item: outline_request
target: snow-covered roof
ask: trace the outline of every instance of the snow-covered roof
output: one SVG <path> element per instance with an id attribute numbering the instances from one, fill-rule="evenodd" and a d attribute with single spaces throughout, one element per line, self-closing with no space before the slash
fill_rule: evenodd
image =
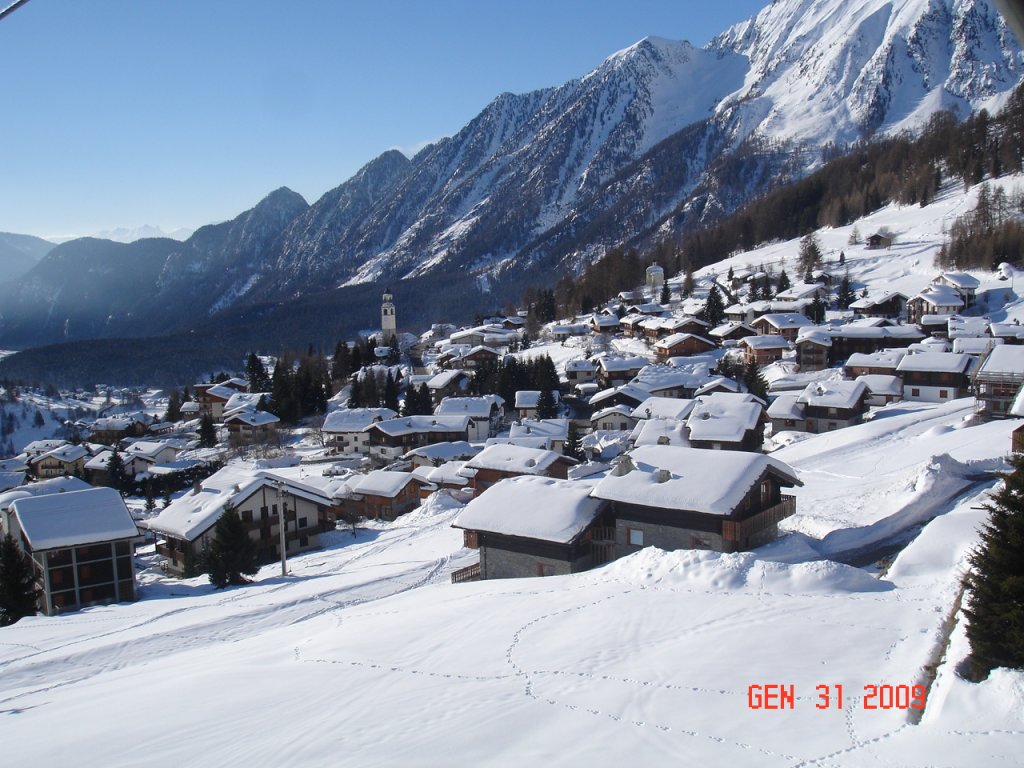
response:
<path id="1" fill-rule="evenodd" d="M 501 481 L 470 502 L 452 525 L 458 528 L 568 544 L 581 534 L 600 512 L 604 502 L 589 495 L 592 487 L 589 483 L 538 477 L 519 476 Z"/>
<path id="2" fill-rule="evenodd" d="M 0 493 L 2 493 L 22 485 L 27 477 L 25 471 L 0 471 Z"/>
<path id="3" fill-rule="evenodd" d="M 905 357 L 907 353 L 905 349 L 886 349 L 870 353 L 854 353 L 850 355 L 846 363 L 847 367 L 890 368 L 895 370 L 901 360 Z"/>
<path id="4" fill-rule="evenodd" d="M 381 469 L 372 471 L 349 484 L 351 489 L 354 494 L 380 496 L 388 498 L 394 498 L 411 482 L 419 480 L 418 477 L 409 472 L 394 471 Z"/>
<path id="5" fill-rule="evenodd" d="M 552 439 L 568 439 L 569 420 L 565 418 L 555 418 L 551 419 L 525 419 L 520 422 L 511 424 L 509 437 L 513 439 L 525 437 L 542 437 Z"/>
<path id="6" fill-rule="evenodd" d="M 659 418 L 664 419 L 686 419 L 695 404 L 696 400 L 664 397 L 649 397 L 632 410 L 632 416 L 641 419 Z"/>
<path id="7" fill-rule="evenodd" d="M 771 334 L 767 335 L 751 336 L 740 339 L 739 344 L 743 345 L 755 350 L 788 349 L 790 344 L 783 336 L 776 334 Z"/>
<path id="8" fill-rule="evenodd" d="M 230 400 L 239 390 L 230 386 L 227 386 L 223 384 L 218 384 L 211 387 L 206 390 L 206 396 L 210 398 L 214 398 L 222 400 L 226 402 Z"/>
<path id="9" fill-rule="evenodd" d="M 24 485 L 1 494 L 0 495 L 0 510 L 8 508 L 12 502 L 18 499 L 51 494 L 86 490 L 92 487 L 83 480 L 73 477 L 59 477 Z"/>
<path id="10" fill-rule="evenodd" d="M 537 449 L 509 444 L 491 444 L 473 458 L 466 462 L 465 469 L 487 469 L 520 474 L 542 474 L 560 459 L 575 464 L 575 460 L 551 450 Z"/>
<path id="11" fill-rule="evenodd" d="M 954 288 L 948 285 L 942 284 L 932 284 L 916 295 L 911 301 L 918 299 L 937 307 L 947 307 L 958 308 L 962 307 L 964 303 L 962 298 Z"/>
<path id="12" fill-rule="evenodd" d="M 202 482 L 198 493 L 191 491 L 173 501 L 156 516 L 147 522 L 147 527 L 156 532 L 192 541 L 213 526 L 223 513 L 225 505 L 237 506 L 242 503 L 261 487 L 268 486 L 276 491 L 276 483 L 281 482 L 285 493 L 326 505 L 332 501 L 315 482 L 304 482 L 285 470 L 266 470 L 253 463 L 231 463 Z"/>
<path id="13" fill-rule="evenodd" d="M 89 489 L 24 498 L 13 501 L 11 507 L 31 548 L 36 551 L 124 539 L 134 538 L 140 534 L 120 494 L 112 488 L 89 488 Z"/>
<path id="14" fill-rule="evenodd" d="M 795 394 L 781 394 L 769 405 L 767 412 L 768 418 L 775 419 L 800 420 L 805 419 L 805 404 L 800 401 L 800 396 Z"/>
<path id="15" fill-rule="evenodd" d="M 640 418 L 633 415 L 634 409 L 626 404 L 620 404 L 598 410 L 592 414 L 591 419 L 592 424 L 597 422 L 601 419 L 611 416 L 618 415 L 631 419 Z"/>
<path id="16" fill-rule="evenodd" d="M 472 418 L 479 419 L 490 419 L 492 409 L 498 405 L 492 397 L 444 397 L 434 411 L 435 415 L 467 415 Z"/>
<path id="17" fill-rule="evenodd" d="M 655 345 L 655 349 L 669 349 L 690 339 L 694 339 L 702 343 L 711 348 L 718 346 L 715 342 L 699 335 L 688 333 L 676 333 L 659 340 Z"/>
<path id="18" fill-rule="evenodd" d="M 605 401 L 619 395 L 626 397 L 634 401 L 638 404 L 650 397 L 650 393 L 647 389 L 631 384 L 620 385 L 620 386 L 603 390 L 592 396 L 589 402 L 591 406 L 596 406 Z"/>
<path id="19" fill-rule="evenodd" d="M 995 347 L 1004 345 L 1004 339 L 1000 338 L 995 338 L 987 337 L 960 337 L 953 339 L 952 351 L 955 353 L 964 353 L 979 356 L 986 354 Z"/>
<path id="20" fill-rule="evenodd" d="M 897 371 L 930 372 L 965 372 L 971 362 L 971 357 L 966 354 L 959 354 L 948 352 L 923 352 L 907 355 L 902 359 L 897 367 Z"/>
<path id="21" fill-rule="evenodd" d="M 437 485 L 464 486 L 469 484 L 469 479 L 460 473 L 466 461 L 448 461 L 436 467 L 432 466 L 417 467 L 412 473 L 425 482 Z"/>
<path id="22" fill-rule="evenodd" d="M 902 396 L 903 390 L 902 378 L 896 376 L 883 374 L 864 374 L 856 378 L 856 381 L 860 381 L 865 384 L 869 392 L 873 395 L 883 395 Z"/>
<path id="23" fill-rule="evenodd" d="M 980 281 L 972 275 L 962 272 L 944 272 L 935 280 L 943 280 L 958 288 L 967 289 L 977 289 L 980 285 Z"/>
<path id="24" fill-rule="evenodd" d="M 669 418 L 655 418 L 641 420 L 634 429 L 630 437 L 634 446 L 655 445 L 669 445 L 685 447 L 690 446 L 684 420 Z"/>
<path id="25" fill-rule="evenodd" d="M 444 371 L 433 376 L 426 382 L 428 389 L 443 389 L 449 386 L 461 377 L 465 377 L 466 373 L 460 369 L 454 369 L 452 370 Z"/>
<path id="26" fill-rule="evenodd" d="M 642 357 L 609 357 L 603 356 L 598 359 L 598 365 L 604 372 L 625 372 L 633 370 L 639 370 L 650 363 L 648 360 Z"/>
<path id="27" fill-rule="evenodd" d="M 67 440 L 51 439 L 45 439 L 41 440 L 36 440 L 29 443 L 23 448 L 23 453 L 34 454 L 38 454 L 45 453 L 65 445 L 69 444 Z"/>
<path id="28" fill-rule="evenodd" d="M 376 429 L 385 434 L 392 437 L 416 433 L 438 433 L 467 432 L 471 418 L 465 415 L 459 416 L 450 415 L 444 416 L 416 415 L 387 420 L 371 424 L 363 431 Z"/>
<path id="29" fill-rule="evenodd" d="M 717 338 L 722 338 L 730 335 L 736 331 L 741 329 L 745 329 L 751 333 L 757 333 L 750 325 L 739 321 L 730 321 L 716 327 L 708 332 L 708 335 Z"/>
<path id="30" fill-rule="evenodd" d="M 895 298 L 899 298 L 906 302 L 908 297 L 902 293 L 897 291 L 882 291 L 877 294 L 859 298 L 849 304 L 850 309 L 868 309 L 885 303 Z"/>
<path id="31" fill-rule="evenodd" d="M 72 463 L 90 455 L 86 448 L 80 445 L 75 445 L 67 444 L 49 451 L 34 458 L 31 463 L 35 464 L 41 462 L 46 459 L 51 458 L 67 463 Z"/>
<path id="32" fill-rule="evenodd" d="M 697 402 L 687 419 L 690 441 L 716 441 L 736 443 L 741 441 L 747 432 L 756 427 L 763 412 L 763 408 L 759 403 L 730 400 L 713 396 Z"/>
<path id="33" fill-rule="evenodd" d="M 594 372 L 597 370 L 597 366 L 591 361 L 585 358 L 566 361 L 565 370 L 567 372 Z"/>
<path id="34" fill-rule="evenodd" d="M 810 406 L 846 409 L 855 408 L 861 400 L 867 393 L 866 385 L 859 381 L 835 380 L 819 381 L 808 384 L 799 397 L 800 401 Z"/>
<path id="35" fill-rule="evenodd" d="M 755 326 L 762 323 L 770 325 L 779 330 L 784 330 L 804 327 L 813 324 L 811 320 L 803 314 L 795 313 L 768 313 L 754 320 L 751 324 Z"/>
<path id="36" fill-rule="evenodd" d="M 226 419 L 224 423 L 240 422 L 252 427 L 265 426 L 271 424 L 280 422 L 280 418 L 271 413 L 264 411 L 238 411 Z"/>
<path id="37" fill-rule="evenodd" d="M 1004 345 L 995 346 L 983 361 L 978 371 L 979 376 L 990 374 L 1007 374 L 1020 376 L 1024 375 L 1024 345 Z"/>
<path id="38" fill-rule="evenodd" d="M 991 323 L 989 326 L 989 333 L 996 338 L 1005 338 L 1024 339 L 1024 325 L 1017 323 Z"/>
<path id="39" fill-rule="evenodd" d="M 398 414 L 393 409 L 377 407 L 379 408 L 357 408 L 353 409 L 345 408 L 328 413 L 323 424 L 322 431 L 329 433 L 341 433 L 361 431 L 374 422 L 396 418 Z"/>
<path id="40" fill-rule="evenodd" d="M 106 471 L 109 467 L 109 463 L 110 459 L 113 454 L 113 450 L 105 450 L 99 452 L 84 464 L 85 469 L 96 471 Z"/>
<path id="41" fill-rule="evenodd" d="M 800 329 L 796 340 L 796 344 L 811 343 L 826 347 L 832 347 L 832 338 L 827 329 L 817 326 L 811 326 Z"/>
<path id="42" fill-rule="evenodd" d="M 465 441 L 444 441 L 413 449 L 402 456 L 403 460 L 415 456 L 421 457 L 431 461 L 445 461 L 470 458 L 480 452 L 481 448 L 472 445 Z"/>
<path id="43" fill-rule="evenodd" d="M 726 516 L 736 509 L 746 494 L 765 472 L 771 471 L 787 485 L 802 485 L 791 468 L 783 462 L 759 453 L 731 451 L 715 451 L 673 446 L 652 445 L 638 447 L 628 452 L 623 468 L 616 468 L 597 483 L 591 495 L 595 498 L 673 510 L 685 510 Z"/>

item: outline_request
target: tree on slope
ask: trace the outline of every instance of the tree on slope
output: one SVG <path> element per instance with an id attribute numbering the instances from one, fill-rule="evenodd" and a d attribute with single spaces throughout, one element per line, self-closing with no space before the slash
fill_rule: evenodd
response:
<path id="1" fill-rule="evenodd" d="M 256 543 L 249 537 L 248 532 L 234 507 L 226 505 L 223 513 L 215 526 L 213 539 L 206 560 L 210 582 L 219 589 L 229 585 L 241 585 L 249 582 L 246 576 L 254 575 L 258 570 L 258 552 Z"/>
<path id="2" fill-rule="evenodd" d="M 703 319 L 711 325 L 711 327 L 716 327 L 722 323 L 724 316 L 724 304 L 716 285 L 712 285 L 708 295 L 705 307 Z"/>
<path id="3" fill-rule="evenodd" d="M 198 428 L 199 443 L 201 447 L 208 448 L 215 447 L 217 439 L 216 432 L 216 428 L 212 418 L 209 414 L 203 414 L 200 419 L 199 430 Z"/>
<path id="4" fill-rule="evenodd" d="M 970 569 L 964 577 L 964 584 L 968 592 L 964 612 L 969 620 L 967 635 L 972 649 L 968 661 L 972 678 L 982 680 L 997 666 L 1024 670 L 1024 456 L 1017 454 L 1009 458 L 1013 470 L 1003 476 L 1003 485 L 984 506 L 991 516 L 980 534 L 981 542 L 969 557 Z"/>
<path id="5" fill-rule="evenodd" d="M 13 537 L 8 533 L 0 542 L 0 626 L 7 626 L 16 622 L 22 618 L 36 614 L 36 605 L 37 593 L 33 563 L 29 555 L 22 551 Z"/>

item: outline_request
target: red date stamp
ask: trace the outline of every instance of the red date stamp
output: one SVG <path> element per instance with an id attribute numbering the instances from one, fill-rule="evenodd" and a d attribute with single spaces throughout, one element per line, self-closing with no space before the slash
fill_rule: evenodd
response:
<path id="1" fill-rule="evenodd" d="M 922 685 L 865 684 L 860 691 L 859 703 L 862 710 L 876 710 L 906 709 L 924 710 L 926 703 L 927 688 Z M 749 709 L 780 710 L 795 709 L 797 698 L 794 684 L 755 684 L 747 687 L 747 704 Z M 840 684 L 827 685 L 821 684 L 815 686 L 813 700 L 815 708 L 821 710 L 844 708 L 844 687 Z"/>

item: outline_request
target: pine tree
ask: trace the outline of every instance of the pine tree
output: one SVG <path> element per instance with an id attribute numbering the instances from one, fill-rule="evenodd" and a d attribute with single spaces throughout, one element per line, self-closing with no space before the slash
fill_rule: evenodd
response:
<path id="1" fill-rule="evenodd" d="M 668 305 L 671 300 L 671 291 L 667 281 L 662 284 L 660 296 L 659 300 L 662 305 Z"/>
<path id="2" fill-rule="evenodd" d="M 851 285 L 848 272 L 842 279 L 837 296 L 837 301 L 839 308 L 846 310 L 855 299 L 855 295 Z"/>
<path id="3" fill-rule="evenodd" d="M 569 420 L 568 432 L 564 452 L 566 456 L 579 460 L 583 460 L 582 442 L 575 421 Z"/>
<path id="4" fill-rule="evenodd" d="M 1024 668 L 1024 456 L 1015 454 L 1009 458 L 1013 470 L 1003 476 L 1003 485 L 984 506 L 991 516 L 980 534 L 981 542 L 969 557 L 970 569 L 963 579 L 968 592 L 964 612 L 968 619 L 967 636 L 971 646 L 971 654 L 968 660 L 972 676 L 976 680 L 984 679 L 995 667 Z"/>
<path id="5" fill-rule="evenodd" d="M 108 485 L 121 493 L 127 488 L 129 478 L 124 463 L 117 446 L 115 446 L 107 464 Z"/>
<path id="6" fill-rule="evenodd" d="M 347 407 L 352 409 L 365 407 L 366 404 L 364 399 L 361 382 L 359 376 L 353 376 L 350 388 L 350 395 L 347 403 Z"/>
<path id="7" fill-rule="evenodd" d="M 537 419 L 548 419 L 557 417 L 557 405 L 552 390 L 547 387 L 542 387 L 540 391 L 537 403 Z"/>
<path id="8" fill-rule="evenodd" d="M 263 364 L 254 352 L 250 352 L 246 362 L 245 373 L 245 377 L 249 383 L 249 392 L 269 392 L 272 384 Z"/>
<path id="9" fill-rule="evenodd" d="M 694 290 L 695 282 L 692 270 L 687 270 L 685 274 L 683 283 L 681 289 L 681 294 L 683 298 L 687 298 L 691 296 Z"/>
<path id="10" fill-rule="evenodd" d="M 710 324 L 712 328 L 716 327 L 721 324 L 724 317 L 724 305 L 717 286 L 713 285 L 709 292 L 704 312 L 704 320 Z"/>
<path id="11" fill-rule="evenodd" d="M 784 268 L 783 268 L 778 276 L 777 289 L 777 293 L 781 293 L 791 287 L 791 282 Z"/>
<path id="12" fill-rule="evenodd" d="M 388 369 L 386 377 L 383 392 L 383 407 L 389 408 L 397 413 L 400 407 L 398 399 L 398 385 L 394 378 L 390 369 Z"/>
<path id="13" fill-rule="evenodd" d="M 246 576 L 256 575 L 258 568 L 258 552 L 256 542 L 250 538 L 245 526 L 235 509 L 227 504 L 215 527 L 213 538 L 206 561 L 210 582 L 219 589 L 229 585 L 240 585 L 248 583 Z"/>
<path id="14" fill-rule="evenodd" d="M 807 311 L 809 319 L 816 324 L 820 324 L 824 322 L 826 310 L 825 306 L 818 294 L 816 293 L 809 306 Z"/>
<path id="15" fill-rule="evenodd" d="M 181 395 L 177 389 L 172 389 L 168 399 L 168 405 L 164 417 L 164 421 L 170 423 L 175 423 L 181 419 L 180 407 L 182 402 Z"/>
<path id="16" fill-rule="evenodd" d="M 13 537 L 7 533 L 0 542 L 0 626 L 7 626 L 13 624 L 25 616 L 33 616 L 36 612 L 36 603 L 38 592 L 35 583 L 35 572 L 31 557 L 21 549 Z"/>
<path id="17" fill-rule="evenodd" d="M 200 419 L 198 434 L 200 447 L 209 448 L 215 447 L 217 442 L 216 433 L 216 429 L 212 417 L 208 414 L 203 414 Z"/>
<path id="18" fill-rule="evenodd" d="M 743 381 L 749 392 L 767 402 L 768 398 L 768 383 L 756 362 L 751 359 L 744 366 L 742 375 Z"/>

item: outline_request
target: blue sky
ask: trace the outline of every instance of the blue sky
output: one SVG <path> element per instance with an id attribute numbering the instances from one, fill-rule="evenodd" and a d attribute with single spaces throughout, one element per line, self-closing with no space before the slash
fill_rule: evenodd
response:
<path id="1" fill-rule="evenodd" d="M 650 34 L 702 44 L 733 23 L 754 15 L 768 0 L 731 0 L 715 4 L 699 0 L 437 0 L 430 2 L 379 0 L 174 0 L 33 0 L 0 22 L 0 69 L 3 73 L 0 168 L 0 231 L 50 236 L 82 235 L 122 226 L 193 227 L 234 217 L 277 187 L 289 186 L 312 202 L 383 151 L 396 146 L 409 154 L 428 142 L 457 131 L 498 94 L 553 86 L 587 73 L 610 54 Z"/>

